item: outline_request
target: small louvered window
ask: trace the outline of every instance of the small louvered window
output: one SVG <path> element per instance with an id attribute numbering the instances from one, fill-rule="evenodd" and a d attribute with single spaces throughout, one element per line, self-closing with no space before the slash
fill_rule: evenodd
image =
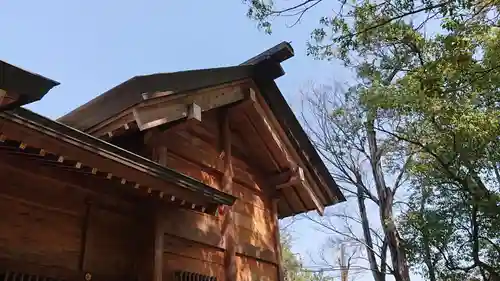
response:
<path id="1" fill-rule="evenodd" d="M 210 276 L 197 273 L 182 271 L 177 271 L 174 273 L 175 279 L 175 281 L 217 281 L 217 278 L 213 276 Z"/>
<path id="2" fill-rule="evenodd" d="M 66 281 L 62 279 L 61 279 L 44 276 L 29 274 L 17 272 L 7 271 L 3 271 L 5 272 L 0 272 L 0 281 Z"/>

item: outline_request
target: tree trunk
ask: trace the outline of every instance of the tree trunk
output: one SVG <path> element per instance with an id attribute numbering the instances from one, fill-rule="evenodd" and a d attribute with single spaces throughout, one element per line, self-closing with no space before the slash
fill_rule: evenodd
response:
<path id="1" fill-rule="evenodd" d="M 429 277 L 429 281 L 436 281 L 436 275 L 433 261 L 432 260 L 429 240 L 429 236 L 428 232 L 426 228 L 424 228 L 421 232 L 423 240 L 424 254 L 424 262 L 426 265 L 428 269 Z M 420 212 L 424 217 L 425 215 L 425 205 L 426 199 L 423 188 L 422 187 L 421 196 L 422 196 L 420 202 Z"/>
<path id="2" fill-rule="evenodd" d="M 372 273 L 373 277 L 375 281 L 385 281 L 385 273 L 379 270 L 377 263 L 373 246 L 373 243 L 366 209 L 364 191 L 362 187 L 358 185 L 357 190 L 357 200 L 360 213 L 361 221 L 365 243 L 370 269 Z"/>
<path id="3" fill-rule="evenodd" d="M 384 233 L 388 243 L 388 247 L 391 254 L 391 260 L 394 272 L 394 277 L 396 281 L 410 281 L 409 270 L 405 252 L 402 245 L 400 236 L 397 230 L 393 214 L 393 197 L 392 190 L 388 188 L 387 189 L 380 159 L 381 157 L 381 152 L 377 145 L 376 133 L 374 127 L 374 122 L 375 112 L 369 113 L 366 125 L 367 136 L 370 153 L 371 166 L 376 188 L 379 199 L 379 205 L 380 217 Z"/>

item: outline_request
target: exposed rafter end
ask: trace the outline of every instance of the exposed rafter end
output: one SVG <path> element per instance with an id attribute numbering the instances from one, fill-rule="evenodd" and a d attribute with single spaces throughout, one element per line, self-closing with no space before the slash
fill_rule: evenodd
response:
<path id="1" fill-rule="evenodd" d="M 202 107 L 195 103 L 191 104 L 187 105 L 185 110 L 182 110 L 175 116 L 160 118 L 147 122 L 143 122 L 143 120 L 148 120 L 147 111 L 143 111 L 139 109 L 134 109 L 133 112 L 134 118 L 137 124 L 138 128 L 142 131 L 168 124 L 168 123 L 184 119 L 186 120 L 180 122 L 172 126 L 168 126 L 168 129 L 183 128 L 186 126 L 190 125 L 194 122 L 195 123 L 201 122 Z"/>
<path id="2" fill-rule="evenodd" d="M 191 103 L 188 107 L 186 115 L 186 119 L 182 121 L 182 120 L 178 123 L 171 125 L 173 126 L 168 126 L 167 130 L 170 131 L 176 131 L 181 130 L 188 127 L 201 122 L 202 118 L 202 110 L 200 106 L 195 103 Z"/>
<path id="3" fill-rule="evenodd" d="M 114 126 L 107 128 L 104 130 L 98 130 L 94 132 L 91 132 L 92 135 L 94 135 L 100 139 L 107 141 L 117 136 L 123 135 L 124 134 L 129 131 L 134 129 L 135 127 L 135 122 L 130 122 L 121 124 L 118 126 Z"/>
<path id="4" fill-rule="evenodd" d="M 245 108 L 250 107 L 254 107 L 257 102 L 257 99 L 255 90 L 253 88 L 249 87 L 244 90 L 244 97 L 236 106 L 232 107 L 232 110 L 237 110 L 241 108 L 241 107 Z"/>

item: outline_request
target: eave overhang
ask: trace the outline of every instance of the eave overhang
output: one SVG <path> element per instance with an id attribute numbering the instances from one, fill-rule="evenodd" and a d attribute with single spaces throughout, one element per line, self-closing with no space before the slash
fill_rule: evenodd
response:
<path id="1" fill-rule="evenodd" d="M 51 89 L 60 84 L 58 82 L 34 73 L 27 71 L 3 61 L 0 60 L 0 110 L 6 110 L 25 105 L 42 99 Z"/>
<path id="2" fill-rule="evenodd" d="M 207 95 L 218 94 L 211 90 L 218 87 L 224 88 L 233 83 L 239 84 L 240 90 L 248 88 L 248 81 L 253 84 L 263 99 L 262 105 L 267 105 L 271 111 L 270 115 L 274 116 L 277 121 L 275 128 L 281 127 L 284 132 L 282 139 L 288 139 L 291 147 L 290 151 L 296 151 L 300 160 L 302 169 L 306 170 L 308 182 L 319 196 L 324 197 L 323 206 L 329 206 L 346 200 L 339 187 L 334 180 L 277 86 L 274 80 L 285 74 L 281 63 L 294 55 L 293 49 L 289 43 L 283 42 L 250 59 L 238 66 L 171 73 L 164 73 L 135 77 L 121 84 L 59 119 L 63 123 L 73 126 L 97 137 L 108 139 L 131 129 L 136 130 L 146 130 L 158 124 L 163 125 L 173 120 L 177 122 L 183 119 L 178 116 L 185 116 L 190 104 L 178 103 L 177 117 L 160 119 L 161 109 L 152 109 L 165 101 L 193 94 L 197 95 L 199 90 L 211 88 Z M 233 106 L 243 100 L 243 95 L 236 93 L 233 100 L 226 100 L 221 106 Z M 309 207 L 293 210 L 291 215 L 314 209 Z M 318 211 L 322 212 L 322 207 L 316 203 Z"/>
<path id="3" fill-rule="evenodd" d="M 149 192 L 156 190 L 165 196 L 166 200 L 185 199 L 196 198 L 190 202 L 206 206 L 204 212 L 213 213 L 218 205 L 233 205 L 236 198 L 230 195 L 213 188 L 195 179 L 160 165 L 152 161 L 62 124 L 39 115 L 23 108 L 17 108 L 10 111 L 0 112 L 0 141 L 11 140 L 19 142 L 20 148 L 32 147 L 40 150 L 44 155 L 49 154 L 57 156 L 62 162 L 68 160 L 79 168 L 85 167 L 102 172 L 109 177 L 117 177 L 123 184 L 139 188 L 146 188 Z"/>

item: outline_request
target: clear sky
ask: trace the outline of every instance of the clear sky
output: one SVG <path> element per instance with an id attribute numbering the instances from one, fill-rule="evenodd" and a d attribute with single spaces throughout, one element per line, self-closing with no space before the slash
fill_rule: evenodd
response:
<path id="1" fill-rule="evenodd" d="M 286 28 L 284 24 L 277 25 L 271 37 L 256 29 L 256 25 L 245 16 L 247 7 L 240 1 L 151 0 L 147 1 L 117 0 L 74 0 L 70 1 L 56 0 L 35 1 L 31 0 L 0 0 L 0 25 L 3 33 L 0 48 L 0 59 L 58 81 L 62 84 L 54 89 L 41 101 L 28 107 L 34 111 L 55 119 L 103 92 L 135 75 L 235 65 L 282 41 L 291 41 L 296 53 L 295 57 L 284 63 L 286 75 L 277 81 L 287 100 L 296 111 L 301 108 L 299 90 L 311 81 L 344 81 L 349 78 L 344 69 L 335 62 L 316 61 L 306 56 L 305 43 L 320 16 L 325 10 L 316 10 L 307 15 L 301 24 L 292 28 Z M 305 257 L 307 252 L 321 246 L 325 236 L 315 231 L 306 223 L 299 223 L 294 226 L 295 241 L 294 249 Z"/>

